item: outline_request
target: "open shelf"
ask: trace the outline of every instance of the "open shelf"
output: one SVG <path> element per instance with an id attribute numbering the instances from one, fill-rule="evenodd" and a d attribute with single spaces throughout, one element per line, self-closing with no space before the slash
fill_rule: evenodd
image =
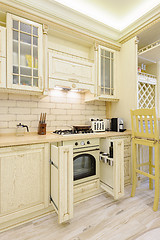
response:
<path id="1" fill-rule="evenodd" d="M 159 40 L 155 42 L 146 46 L 147 47 L 144 47 L 138 51 L 138 55 L 141 62 L 142 59 L 143 63 L 145 63 L 146 64 L 150 62 L 151 63 L 155 63 L 159 61 L 160 61 L 160 40 Z"/>

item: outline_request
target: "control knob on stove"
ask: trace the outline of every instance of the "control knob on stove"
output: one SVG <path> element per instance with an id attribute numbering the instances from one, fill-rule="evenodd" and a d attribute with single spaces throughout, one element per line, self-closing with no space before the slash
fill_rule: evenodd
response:
<path id="1" fill-rule="evenodd" d="M 76 147 L 78 144 L 78 142 L 75 142 Z"/>
<path id="2" fill-rule="evenodd" d="M 87 144 L 90 144 L 90 141 L 87 141 Z"/>

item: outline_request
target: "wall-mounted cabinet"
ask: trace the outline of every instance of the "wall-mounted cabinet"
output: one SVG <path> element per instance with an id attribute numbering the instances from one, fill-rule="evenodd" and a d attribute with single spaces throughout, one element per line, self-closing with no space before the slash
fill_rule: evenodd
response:
<path id="1" fill-rule="evenodd" d="M 6 88 L 6 29 L 4 27 L 0 27 L 0 88 Z"/>
<path id="2" fill-rule="evenodd" d="M 7 88 L 24 90 L 37 91 L 42 91 L 43 89 L 42 74 L 43 70 L 42 57 L 43 52 L 42 43 L 42 25 L 22 18 L 8 13 L 7 16 Z"/>
<path id="3" fill-rule="evenodd" d="M 86 101 L 100 100 L 103 101 L 117 102 L 119 100 L 117 97 L 116 88 L 116 84 L 118 72 L 118 51 L 104 47 L 99 45 L 98 47 L 95 47 L 95 75 L 96 79 L 95 84 L 95 94 L 91 96 L 91 95 L 86 96 Z"/>
<path id="4" fill-rule="evenodd" d="M 70 54 L 55 50 L 50 49 L 49 52 L 49 88 L 52 89 L 56 87 L 56 86 L 61 87 L 80 90 L 87 90 L 93 93 L 94 91 L 94 65 L 93 61 L 85 58 Z"/>

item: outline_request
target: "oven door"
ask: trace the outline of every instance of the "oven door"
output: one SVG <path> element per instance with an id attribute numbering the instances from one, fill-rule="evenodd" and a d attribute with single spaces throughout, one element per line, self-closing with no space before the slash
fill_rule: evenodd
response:
<path id="1" fill-rule="evenodd" d="M 74 185 L 77 184 L 92 180 L 99 177 L 99 149 L 92 149 L 94 150 L 78 151 L 73 153 L 73 173 Z"/>

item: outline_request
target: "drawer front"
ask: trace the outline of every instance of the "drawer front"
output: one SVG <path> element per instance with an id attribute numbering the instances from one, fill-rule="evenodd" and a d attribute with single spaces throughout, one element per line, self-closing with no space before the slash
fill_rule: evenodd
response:
<path id="1" fill-rule="evenodd" d="M 74 186 L 74 196 L 78 197 L 76 196 L 83 194 L 88 194 L 88 193 L 93 191 L 98 190 L 99 186 L 99 179 L 97 179 L 89 182 Z"/>

